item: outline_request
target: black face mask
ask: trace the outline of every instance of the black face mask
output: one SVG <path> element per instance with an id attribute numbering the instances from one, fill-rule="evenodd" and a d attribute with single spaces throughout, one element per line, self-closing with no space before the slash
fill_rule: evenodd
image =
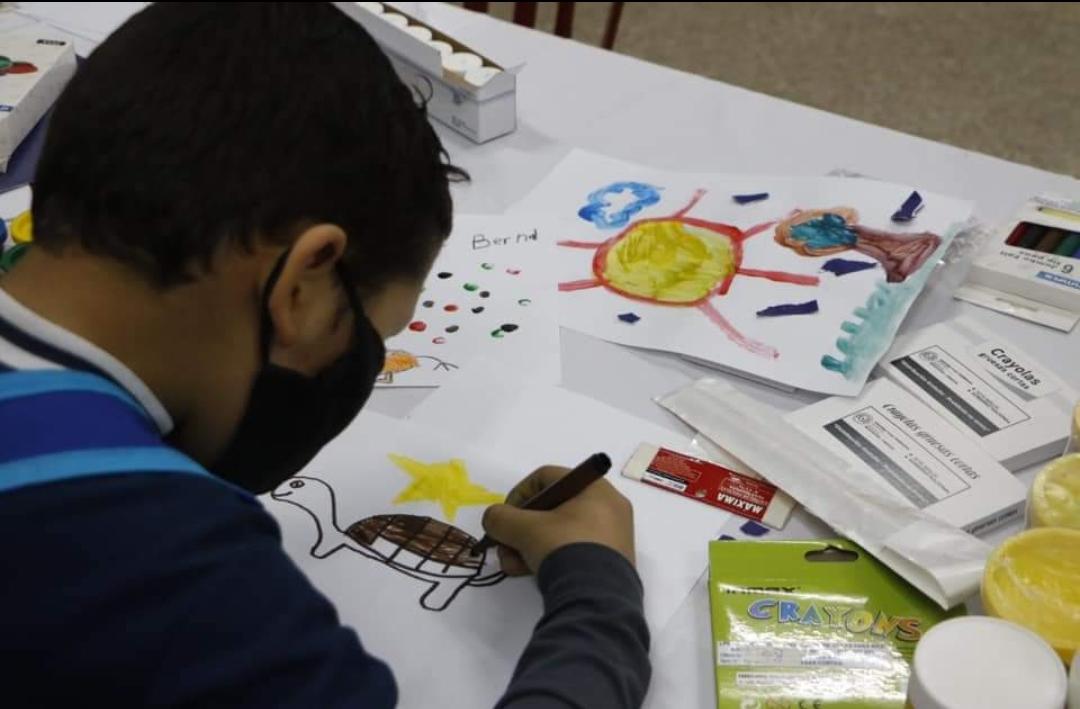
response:
<path id="1" fill-rule="evenodd" d="M 256 494 L 267 492 L 305 466 L 325 444 L 338 435 L 356 416 L 370 395 L 385 358 L 385 349 L 382 339 L 365 315 L 341 266 L 338 271 L 355 320 L 355 331 L 350 349 L 314 378 L 269 362 L 270 347 L 273 340 L 273 326 L 268 307 L 270 294 L 280 275 L 288 251 L 276 265 L 267 282 L 262 297 L 260 344 L 263 365 L 254 382 L 245 412 L 229 444 L 211 468 L 214 473 Z"/>

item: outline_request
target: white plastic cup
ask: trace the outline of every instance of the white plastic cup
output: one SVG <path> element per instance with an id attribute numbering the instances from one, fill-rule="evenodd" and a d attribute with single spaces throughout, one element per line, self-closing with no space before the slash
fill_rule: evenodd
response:
<path id="1" fill-rule="evenodd" d="M 358 2 L 357 5 L 366 10 L 374 14 L 380 15 L 384 13 L 384 8 L 382 4 L 378 2 Z"/>
<path id="2" fill-rule="evenodd" d="M 433 36 L 431 30 L 425 27 L 417 25 L 409 25 L 405 30 L 407 33 L 426 43 L 431 41 Z"/>
<path id="3" fill-rule="evenodd" d="M 1011 622 L 986 616 L 969 616 L 947 620 L 932 627 L 916 646 L 908 688 L 908 705 L 916 709 L 1061 709 L 1065 706 L 1068 682 L 1062 660 L 1043 639 L 1028 629 Z"/>

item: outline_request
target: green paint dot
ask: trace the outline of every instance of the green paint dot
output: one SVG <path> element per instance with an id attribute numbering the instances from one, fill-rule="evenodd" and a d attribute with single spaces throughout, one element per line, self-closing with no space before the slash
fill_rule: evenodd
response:
<path id="1" fill-rule="evenodd" d="M 502 329 L 496 329 L 491 332 L 491 336 L 494 338 L 503 338 L 505 333 Z"/>
<path id="2" fill-rule="evenodd" d="M 482 263 L 481 265 L 482 269 L 487 270 L 491 270 L 494 268 L 494 264 L 490 263 Z"/>
<path id="3" fill-rule="evenodd" d="M 526 306 L 531 305 L 531 300 L 527 298 L 523 298 L 518 301 L 518 304 L 522 306 Z"/>
<path id="4" fill-rule="evenodd" d="M 465 283 L 463 287 L 466 291 L 473 292 L 478 290 L 479 286 L 474 283 Z"/>

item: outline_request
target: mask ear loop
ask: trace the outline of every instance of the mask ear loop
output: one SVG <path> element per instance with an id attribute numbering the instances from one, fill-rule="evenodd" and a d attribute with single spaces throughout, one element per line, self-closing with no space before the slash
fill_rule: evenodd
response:
<path id="1" fill-rule="evenodd" d="M 261 298 L 260 333 L 260 354 L 263 362 L 268 362 L 273 334 L 273 325 L 269 309 L 269 301 L 273 289 L 279 279 L 286 260 L 291 251 L 291 247 L 283 253 L 274 266 L 264 287 Z"/>

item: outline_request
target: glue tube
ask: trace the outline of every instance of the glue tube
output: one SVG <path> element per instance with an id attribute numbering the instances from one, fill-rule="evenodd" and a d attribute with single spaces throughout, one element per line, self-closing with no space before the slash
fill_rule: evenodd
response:
<path id="1" fill-rule="evenodd" d="M 1029 492 L 1027 511 L 1027 522 L 1029 527 L 1064 527 L 1080 529 L 1080 453 L 1074 453 L 1062 457 L 1050 463 L 1038 473 Z"/>
<path id="2" fill-rule="evenodd" d="M 1029 630 L 1014 623 L 984 616 L 969 616 L 947 620 L 932 627 L 916 645 L 908 688 L 907 708 L 916 709 L 1017 709 L 1060 709 L 1066 704 L 1067 680 L 1064 666 L 1044 640 Z"/>

